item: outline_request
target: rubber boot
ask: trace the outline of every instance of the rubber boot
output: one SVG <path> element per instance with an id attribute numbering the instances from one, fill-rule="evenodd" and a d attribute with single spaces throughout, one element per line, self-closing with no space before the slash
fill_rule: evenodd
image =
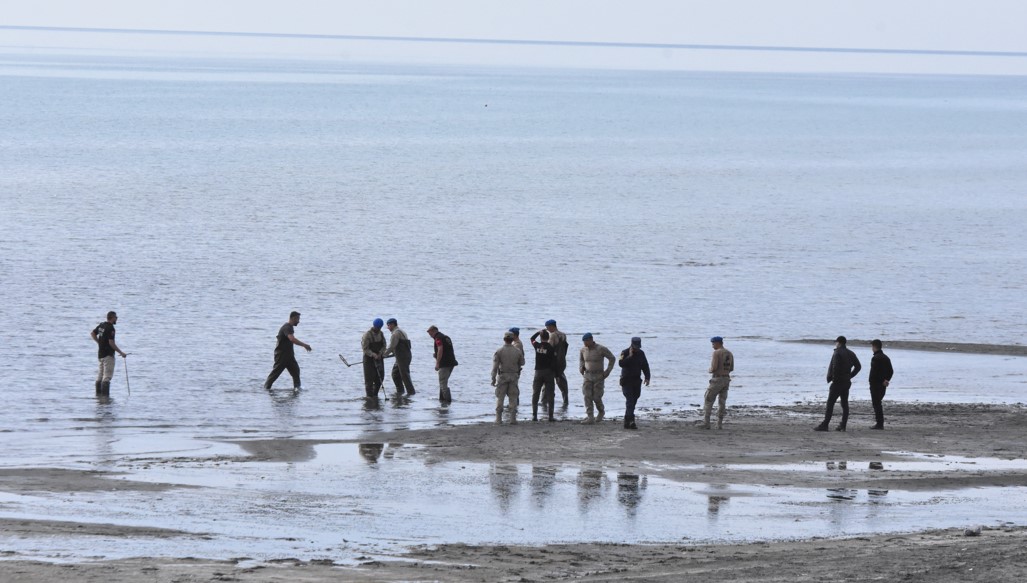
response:
<path id="1" fill-rule="evenodd" d="M 595 423 L 595 420 L 593 416 L 590 415 L 580 422 L 583 424 L 590 425 Z"/>
<path id="2" fill-rule="evenodd" d="M 844 423 L 840 423 L 835 429 L 836 431 L 845 432 L 846 430 L 846 424 Z"/>
<path id="3" fill-rule="evenodd" d="M 96 382 L 95 380 L 95 389 L 96 395 L 100 395 L 101 393 L 101 381 L 97 380 Z"/>
<path id="4" fill-rule="evenodd" d="M 100 395 L 105 396 L 109 396 L 110 392 L 110 381 L 104 381 L 100 383 Z"/>
<path id="5" fill-rule="evenodd" d="M 828 431 L 828 426 L 827 422 L 822 422 L 822 423 L 814 428 L 814 431 Z"/>

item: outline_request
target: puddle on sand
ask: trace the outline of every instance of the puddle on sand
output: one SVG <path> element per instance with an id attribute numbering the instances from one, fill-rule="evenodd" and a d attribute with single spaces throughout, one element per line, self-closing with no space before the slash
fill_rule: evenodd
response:
<path id="1" fill-rule="evenodd" d="M 163 539 L 100 537 L 0 537 L 3 548 L 24 555 L 63 561 L 86 557 L 165 556 L 327 559 L 345 563 L 367 553 L 393 552 L 414 544 L 462 543 L 537 544 L 560 542 L 713 542 L 837 536 L 1007 522 L 1027 523 L 1027 488 L 986 488 L 938 493 L 834 488 L 830 490 L 702 483 L 678 483 L 642 472 L 595 466 L 452 462 L 425 464 L 411 454 L 417 446 L 390 443 L 320 444 L 312 461 L 233 463 L 215 467 L 157 466 L 135 472 L 135 479 L 204 486 L 149 494 L 133 491 L 4 496 L 3 516 L 161 527 L 185 531 L 196 535 Z"/>
<path id="2" fill-rule="evenodd" d="M 977 472 L 998 471 L 1027 471 L 1027 459 L 973 458 L 949 455 L 925 454 L 910 452 L 881 452 L 889 459 L 869 461 L 842 460 L 834 461 L 804 462 L 781 464 L 723 464 L 714 467 L 740 471 L 779 471 L 804 472 L 843 471 L 855 472 L 866 471 L 954 472 L 965 471 Z M 707 466 L 674 466 L 660 465 L 659 468 L 690 469 L 697 469 Z"/>

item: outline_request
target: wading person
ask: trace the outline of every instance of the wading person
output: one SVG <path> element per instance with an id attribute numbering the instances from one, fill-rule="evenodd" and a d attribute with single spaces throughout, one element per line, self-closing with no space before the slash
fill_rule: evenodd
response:
<path id="1" fill-rule="evenodd" d="M 98 372 L 95 384 L 96 396 L 109 396 L 110 383 L 114 373 L 116 352 L 124 358 L 128 355 L 120 349 L 116 343 L 115 338 L 116 331 L 115 327 L 118 317 L 115 311 L 109 311 L 104 322 L 97 325 L 90 333 L 91 338 L 98 346 Z"/>
<path id="2" fill-rule="evenodd" d="M 454 367 L 458 365 L 453 348 L 452 340 L 440 331 L 436 326 L 432 325 L 427 332 L 434 342 L 433 354 L 435 361 L 435 369 L 438 373 L 440 391 L 439 394 L 439 400 L 444 403 L 449 403 L 452 399 L 449 384 L 449 380 Z"/>
<path id="3" fill-rule="evenodd" d="M 412 361 L 411 343 L 405 332 L 399 328 L 396 318 L 389 318 L 385 324 L 390 332 L 389 345 L 383 357 L 395 356 L 395 362 L 391 371 L 391 376 L 396 389 L 397 395 L 403 395 L 405 389 L 407 395 L 414 395 L 415 391 L 410 374 L 410 365 Z"/>
<path id="4" fill-rule="evenodd" d="M 548 412 L 549 421 L 554 421 L 554 403 L 556 367 L 556 351 L 550 342 L 550 333 L 546 330 L 539 330 L 531 336 L 530 341 L 535 353 L 535 367 L 532 385 L 532 421 L 538 421 L 537 413 L 540 396 L 544 407 Z"/>
<path id="5" fill-rule="evenodd" d="M 624 429 L 637 429 L 634 412 L 637 401 L 640 397 L 642 384 L 648 386 L 650 382 L 650 370 L 646 355 L 642 350 L 640 337 L 632 337 L 631 345 L 620 353 L 618 364 L 621 368 L 620 386 L 625 399 Z"/>
<path id="6" fill-rule="evenodd" d="M 519 393 L 518 382 L 521 369 L 525 363 L 523 352 L 513 345 L 514 336 L 512 332 L 506 331 L 503 336 L 504 345 L 494 353 L 491 375 L 491 385 L 496 388 L 496 413 L 495 424 L 501 424 L 504 398 L 508 399 L 510 416 L 510 424 L 517 424 L 517 410 L 519 402 Z"/>
<path id="7" fill-rule="evenodd" d="M 842 410 L 842 420 L 836 428 L 837 431 L 845 431 L 849 412 L 848 403 L 849 390 L 851 386 L 851 379 L 855 377 L 861 369 L 861 365 L 855 354 L 845 346 L 847 341 L 844 336 L 839 336 L 836 340 L 835 350 L 831 360 L 827 374 L 827 382 L 830 383 L 829 393 L 824 421 L 814 429 L 818 431 L 828 431 L 835 402 L 840 399 Z"/>
<path id="8" fill-rule="evenodd" d="M 300 323 L 300 312 L 294 311 L 289 314 L 289 319 L 280 329 L 276 338 L 276 346 L 274 352 L 274 366 L 264 385 L 265 389 L 270 390 L 273 384 L 283 371 L 287 370 L 292 377 L 294 390 L 299 390 L 301 386 L 300 377 L 300 369 L 295 357 L 293 344 L 300 346 L 309 352 L 312 350 L 311 346 L 297 339 L 294 334 L 294 328 Z"/>
<path id="9" fill-rule="evenodd" d="M 890 359 L 882 350 L 882 343 L 878 338 L 871 342 L 873 354 L 870 365 L 869 380 L 869 386 L 875 417 L 875 425 L 870 429 L 884 430 L 883 400 L 887 388 L 894 373 Z"/>
<path id="10" fill-rule="evenodd" d="M 370 400 L 377 400 L 378 391 L 382 388 L 384 376 L 384 355 L 386 351 L 386 342 L 382 329 L 384 322 L 379 318 L 375 318 L 370 328 L 362 335 L 361 340 L 363 371 L 366 397 Z"/>
<path id="11" fill-rule="evenodd" d="M 556 353 L 556 371 L 555 382 L 561 392 L 563 401 L 562 405 L 563 409 L 568 407 L 568 384 L 565 372 L 567 364 L 566 360 L 569 347 L 566 335 L 562 331 L 558 330 L 556 321 L 552 319 L 546 321 L 545 326 L 550 335 L 550 343 L 553 347 Z"/>
<path id="12" fill-rule="evenodd" d="M 708 371 L 711 375 L 708 388 L 704 397 L 704 429 L 710 429 L 710 420 L 714 401 L 718 401 L 717 428 L 722 429 L 724 419 L 726 415 L 726 404 L 730 382 L 730 374 L 734 368 L 733 354 L 723 346 L 723 337 L 715 336 L 710 339 L 713 350 L 711 364 Z"/>
<path id="13" fill-rule="evenodd" d="M 605 409 L 602 399 L 604 392 L 604 381 L 612 371 L 616 358 L 608 348 L 595 342 L 591 333 L 586 333 L 581 337 L 584 344 L 579 353 L 579 371 L 583 378 L 582 392 L 583 392 L 587 415 L 581 424 L 591 424 L 603 420 L 605 413 Z M 608 364 L 604 370 L 603 363 L 604 359 L 608 360 Z M 596 415 L 592 415 L 595 407 Z"/>

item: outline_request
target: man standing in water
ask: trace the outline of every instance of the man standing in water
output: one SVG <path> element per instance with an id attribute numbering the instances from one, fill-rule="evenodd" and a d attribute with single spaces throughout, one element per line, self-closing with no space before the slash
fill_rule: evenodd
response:
<path id="1" fill-rule="evenodd" d="M 642 384 L 649 385 L 650 381 L 650 370 L 646 354 L 641 350 L 641 337 L 633 337 L 629 348 L 622 351 L 618 360 L 618 365 L 622 368 L 620 382 L 626 401 L 624 420 L 624 429 L 637 429 L 634 412 L 636 404 L 640 396 Z"/>
<path id="2" fill-rule="evenodd" d="M 403 395 L 405 387 L 406 395 L 414 395 L 415 391 L 410 374 L 410 365 L 412 361 L 411 343 L 408 337 L 402 329 L 398 328 L 398 321 L 394 318 L 389 318 L 386 323 L 390 333 L 389 345 L 383 357 L 395 356 L 395 362 L 391 374 L 398 395 Z"/>
<path id="3" fill-rule="evenodd" d="M 508 398 L 510 414 L 510 424 L 517 424 L 517 410 L 519 403 L 519 393 L 518 382 L 521 369 L 525 363 L 523 352 L 513 345 L 514 334 L 508 331 L 503 334 L 504 345 L 494 353 L 491 376 L 492 386 L 496 388 L 495 394 L 497 399 L 495 424 L 501 424 L 504 397 Z"/>
<path id="4" fill-rule="evenodd" d="M 827 374 L 827 381 L 830 385 L 825 417 L 824 421 L 816 427 L 814 431 L 828 431 L 835 401 L 841 399 L 842 417 L 840 424 L 836 427 L 836 431 L 845 431 L 849 412 L 848 403 L 849 390 L 851 386 L 851 379 L 855 377 L 861 369 L 861 365 L 855 354 L 845 346 L 847 341 L 844 336 L 839 336 L 836 340 L 835 350 L 831 360 Z"/>
<path id="5" fill-rule="evenodd" d="M 93 341 L 97 343 L 99 365 L 97 377 L 95 383 L 96 396 L 109 396 L 110 383 L 114 373 L 115 362 L 114 353 L 120 354 L 124 359 L 128 355 L 119 348 L 115 341 L 115 325 L 118 318 L 116 312 L 108 311 L 106 321 L 99 324 L 91 331 L 90 335 Z"/>
<path id="6" fill-rule="evenodd" d="M 883 406 L 882 402 L 894 372 L 890 359 L 883 351 L 881 340 L 875 339 L 871 343 L 873 354 L 870 366 L 869 379 L 869 385 L 875 417 L 875 425 L 870 429 L 879 430 L 884 430 Z"/>
<path id="7" fill-rule="evenodd" d="M 452 400 L 449 384 L 449 380 L 453 370 L 458 364 L 455 356 L 451 339 L 440 331 L 434 324 L 426 331 L 434 341 L 433 355 L 435 359 L 435 370 L 438 371 L 439 384 L 440 388 L 439 399 L 442 403 L 450 403 Z"/>
<path id="8" fill-rule="evenodd" d="M 547 330 L 539 330 L 530 337 L 530 342 L 535 352 L 535 363 L 534 376 L 532 384 L 532 421 L 538 421 L 537 413 L 540 396 L 544 407 L 548 412 L 549 421 L 554 421 L 554 415 L 556 355 L 555 348 L 550 344 L 551 336 Z"/>
<path id="9" fill-rule="evenodd" d="M 579 371 L 583 377 L 583 391 L 587 416 L 581 424 L 591 424 L 604 420 L 605 410 L 602 400 L 604 392 L 604 381 L 612 371 L 616 358 L 608 348 L 595 342 L 591 333 L 586 333 L 581 337 L 584 345 L 579 354 Z M 603 363 L 604 358 L 609 361 L 604 371 Z M 593 418 L 593 405 L 598 414 Z"/>
<path id="10" fill-rule="evenodd" d="M 547 330 L 550 336 L 550 343 L 553 347 L 555 351 L 556 362 L 555 381 L 556 385 L 560 388 L 563 400 L 563 408 L 568 407 L 568 384 L 565 372 L 567 364 L 566 360 L 569 347 L 566 335 L 562 332 L 558 330 L 556 321 L 550 318 L 545 324 Z"/>
<path id="11" fill-rule="evenodd" d="M 723 337 L 715 336 L 710 339 L 713 349 L 712 361 L 708 372 L 712 375 L 704 399 L 704 420 L 703 429 L 710 429 L 710 420 L 714 401 L 719 401 L 718 407 L 717 428 L 722 429 L 724 419 L 726 415 L 726 403 L 730 382 L 730 374 L 734 368 L 733 354 L 723 346 Z"/>
<path id="12" fill-rule="evenodd" d="M 299 367 L 295 357 L 293 344 L 303 347 L 308 353 L 312 350 L 311 346 L 301 341 L 294 336 L 294 327 L 300 323 L 300 312 L 292 311 L 289 316 L 289 320 L 280 328 L 276 339 L 277 343 L 274 353 L 274 366 L 264 385 L 265 389 L 270 390 L 273 384 L 283 371 L 288 370 L 293 379 L 294 391 L 298 391 L 301 387 Z"/>
<path id="13" fill-rule="evenodd" d="M 386 351 L 386 343 L 382 329 L 384 322 L 379 318 L 375 318 L 371 327 L 362 335 L 361 342 L 364 381 L 365 385 L 365 393 L 368 400 L 377 400 L 378 391 L 382 388 L 384 376 L 384 363 L 383 358 Z"/>

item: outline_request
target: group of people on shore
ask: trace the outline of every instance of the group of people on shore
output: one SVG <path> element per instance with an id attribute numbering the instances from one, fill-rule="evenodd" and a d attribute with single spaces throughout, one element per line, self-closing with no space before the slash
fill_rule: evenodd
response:
<path id="1" fill-rule="evenodd" d="M 581 423 L 592 424 L 603 421 L 606 411 L 604 403 L 605 379 L 612 373 L 615 363 L 621 368 L 620 385 L 625 401 L 624 428 L 637 429 L 634 412 L 642 387 L 650 385 L 651 371 L 639 337 L 631 338 L 630 346 L 616 356 L 587 332 L 582 335 L 578 363 L 586 414 Z M 411 342 L 395 318 L 376 318 L 361 339 L 365 399 L 376 403 L 379 391 L 384 391 L 384 359 L 395 357 L 391 375 L 398 395 L 412 395 L 416 393 L 410 372 L 412 359 Z M 549 421 L 554 421 L 556 387 L 560 389 L 564 408 L 568 407 L 567 356 L 569 345 L 566 334 L 559 330 L 555 320 L 551 319 L 528 339 L 535 356 L 531 398 L 532 421 L 537 421 L 540 402 Z M 526 364 L 526 355 L 519 328 L 513 327 L 503 333 L 503 344 L 493 355 L 491 382 L 496 395 L 495 423 L 502 424 L 504 406 L 509 411 L 509 424 L 517 424 L 520 392 L 519 385 L 521 373 Z M 828 431 L 836 401 L 841 401 L 842 418 L 836 430 L 845 432 L 849 414 L 848 397 L 852 379 L 862 370 L 858 358 L 846 345 L 846 337 L 838 336 L 826 379 L 830 386 L 825 417 L 815 431 Z M 711 376 L 704 398 L 702 427 L 710 430 L 713 405 L 717 404 L 717 428 L 722 430 L 734 361 L 733 353 L 725 348 L 723 337 L 715 336 L 710 339 L 713 350 L 709 372 Z M 295 391 L 300 389 L 300 371 L 293 347 L 298 345 L 310 353 L 312 347 L 294 336 L 302 314 L 294 310 L 277 333 L 273 367 L 263 386 L 269 391 L 282 372 L 289 371 Z M 107 396 L 114 369 L 114 354 L 128 357 L 115 342 L 117 312 L 109 311 L 106 319 L 89 333 L 99 348 L 99 368 L 96 381 L 96 395 Z M 889 358 L 883 353 L 881 340 L 871 341 L 873 353 L 869 378 L 871 396 L 876 422 L 872 429 L 883 429 L 884 422 L 882 402 L 894 372 Z M 440 402 L 447 404 L 453 400 L 448 380 L 458 363 L 451 338 L 432 325 L 426 331 L 433 341 L 433 357 L 438 375 Z M 387 327 L 391 336 L 387 343 L 382 327 Z"/>

